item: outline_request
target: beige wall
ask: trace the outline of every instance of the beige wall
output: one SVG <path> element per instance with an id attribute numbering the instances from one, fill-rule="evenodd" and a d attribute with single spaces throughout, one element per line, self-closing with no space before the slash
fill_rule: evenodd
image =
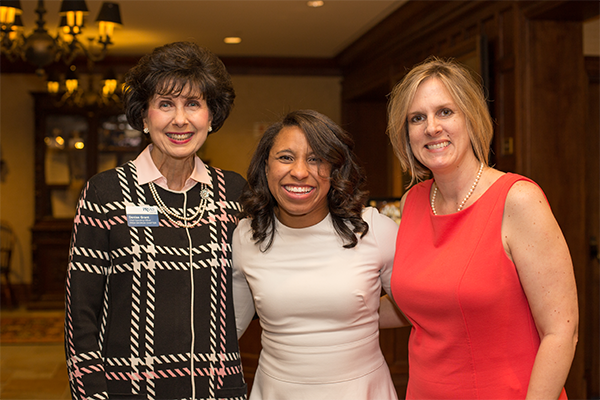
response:
<path id="1" fill-rule="evenodd" d="M 245 176 L 247 167 L 261 134 L 266 126 L 276 120 L 285 113 L 296 109 L 307 108 L 314 109 L 328 116 L 339 124 L 341 117 L 341 85 L 340 78 L 324 77 L 277 77 L 255 76 L 233 76 L 233 81 L 236 92 L 236 99 L 233 111 L 221 130 L 215 134 L 209 136 L 204 146 L 202 157 L 212 165 L 224 169 L 233 170 Z"/>
<path id="2" fill-rule="evenodd" d="M 18 240 L 16 249 L 12 263 L 13 273 L 12 278 L 14 282 L 24 282 L 29 283 L 31 279 L 31 230 L 34 219 L 34 104 L 29 92 L 45 90 L 44 81 L 34 75 L 18 74 L 3 75 L 0 78 L 0 143 L 2 155 L 8 169 L 5 179 L 0 184 L 0 219 L 7 222 L 15 230 Z"/>
<path id="3" fill-rule="evenodd" d="M 213 165 L 223 169 L 233 170 L 245 176 L 246 168 L 263 129 L 285 112 L 301 108 L 312 108 L 327 115 L 339 124 L 341 118 L 340 91 L 340 77 L 297 77 L 233 76 L 237 95 L 235 107 L 222 129 L 208 139 L 204 147 L 203 157 Z M 33 100 L 29 92 L 46 90 L 42 79 L 30 74 L 1 74 L 0 79 L 0 148 L 9 171 L 4 182 L 0 183 L 0 219 L 7 221 L 17 233 L 19 243 L 13 265 L 13 282 L 31 283 L 31 228 L 34 222 L 34 119 Z"/>

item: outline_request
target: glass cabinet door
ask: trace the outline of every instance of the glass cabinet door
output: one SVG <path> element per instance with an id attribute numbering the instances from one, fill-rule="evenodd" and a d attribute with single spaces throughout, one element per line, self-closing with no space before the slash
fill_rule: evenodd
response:
<path id="1" fill-rule="evenodd" d="M 44 139 L 45 149 L 45 163 L 44 168 L 45 182 L 50 203 L 51 217 L 58 218 L 69 218 L 75 216 L 75 207 L 82 188 L 86 180 L 87 174 L 87 152 L 89 124 L 86 118 L 80 115 L 49 115 L 46 119 L 46 130 Z"/>
<path id="2" fill-rule="evenodd" d="M 60 218 L 74 218 L 78 199 L 84 184 L 93 175 L 116 167 L 136 158 L 140 151 L 143 139 L 141 132 L 132 129 L 127 122 L 125 113 L 108 115 L 88 114 L 57 114 L 48 115 L 45 119 L 44 156 L 45 198 L 49 205 L 45 207 L 45 217 Z M 97 137 L 92 137 L 90 132 L 97 128 Z"/>
<path id="3" fill-rule="evenodd" d="M 82 190 L 93 175 L 125 163 L 137 156 L 144 143 L 142 134 L 130 128 L 119 104 L 99 106 L 95 104 L 81 107 L 71 104 L 57 104 L 56 98 L 46 93 L 34 92 L 35 111 L 33 117 L 35 121 L 34 143 L 35 201 L 35 220 L 32 230 L 32 290 L 28 307 L 39 308 L 64 307 L 64 283 L 68 264 L 69 246 L 77 204 Z"/>
<path id="4" fill-rule="evenodd" d="M 98 159 L 97 172 L 101 172 L 121 165 L 136 158 L 139 152 L 142 141 L 142 133 L 131 128 L 127 122 L 126 114 L 119 114 L 100 118 L 98 129 Z"/>

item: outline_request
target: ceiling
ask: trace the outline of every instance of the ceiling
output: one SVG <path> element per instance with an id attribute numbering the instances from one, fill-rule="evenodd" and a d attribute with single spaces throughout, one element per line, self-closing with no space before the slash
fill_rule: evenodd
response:
<path id="1" fill-rule="evenodd" d="M 326 0 L 322 7 L 312 8 L 307 6 L 307 1 L 285 0 L 258 1 L 250 0 L 214 0 L 210 1 L 184 0 L 111 0 L 119 3 L 123 26 L 115 30 L 114 45 L 110 47 L 110 55 L 134 56 L 147 53 L 157 46 L 174 41 L 191 40 L 208 48 L 219 56 L 238 57 L 289 57 L 332 58 L 403 4 L 407 0 Z M 97 0 L 87 0 L 89 14 L 86 20 L 87 24 L 81 39 L 95 35 L 97 31 L 95 20 L 102 2 Z M 26 34 L 31 33 L 35 26 L 37 1 L 23 0 L 22 4 L 23 12 L 22 16 Z M 58 12 L 61 2 L 56 0 L 44 1 L 47 12 L 45 16 L 46 27 L 53 35 L 58 24 Z M 231 45 L 225 44 L 223 40 L 227 36 L 241 36 L 241 44 Z"/>
<path id="2" fill-rule="evenodd" d="M 317 8 L 308 7 L 306 0 L 212 0 L 208 1 L 192 0 L 110 0 L 119 3 L 123 25 L 115 30 L 114 45 L 109 47 L 109 55 L 136 57 L 149 52 L 157 46 L 178 40 L 191 40 L 210 49 L 219 56 L 232 57 L 272 57 L 333 58 L 362 35 L 404 4 L 408 0 L 325 0 L 324 6 Z M 86 0 L 88 8 L 87 25 L 82 36 L 82 42 L 98 33 L 94 21 L 102 4 L 102 0 Z M 54 36 L 59 17 L 60 0 L 45 0 L 46 27 Z M 37 0 L 21 0 L 26 34 L 30 34 L 35 28 Z M 225 44 L 223 38 L 233 35 L 242 37 L 242 43 L 234 45 Z M 596 18 L 595 27 L 599 26 Z"/>

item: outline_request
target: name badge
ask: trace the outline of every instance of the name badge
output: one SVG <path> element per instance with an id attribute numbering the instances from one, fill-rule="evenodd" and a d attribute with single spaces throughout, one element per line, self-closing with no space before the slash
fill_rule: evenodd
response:
<path id="1" fill-rule="evenodd" d="M 128 225 L 130 227 L 159 227 L 159 220 L 157 207 L 153 206 L 126 206 L 126 210 Z"/>

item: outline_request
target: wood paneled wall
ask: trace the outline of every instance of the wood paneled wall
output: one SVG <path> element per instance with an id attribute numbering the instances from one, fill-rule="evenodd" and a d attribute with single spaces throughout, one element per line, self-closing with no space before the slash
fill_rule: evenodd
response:
<path id="1" fill-rule="evenodd" d="M 586 164 L 585 168 L 586 182 L 590 183 L 586 188 L 586 237 L 589 241 L 590 249 L 586 276 L 585 299 L 585 325 L 580 328 L 580 335 L 585 336 L 585 375 L 587 382 L 587 394 L 590 399 L 600 399 L 600 321 L 598 317 L 600 313 L 600 257 L 598 248 L 600 239 L 600 185 L 593 185 L 592 182 L 600 182 L 600 57 L 587 57 L 586 62 L 586 69 L 588 77 L 587 111 L 588 113 L 585 132 L 586 151 L 585 158 Z"/>
<path id="2" fill-rule="evenodd" d="M 586 325 L 586 277 L 589 254 L 588 244 L 586 198 L 590 194 L 589 187 L 597 188 L 599 184 L 586 178 L 586 144 L 587 78 L 584 66 L 582 39 L 582 21 L 599 14 L 598 2 L 572 1 L 410 1 L 339 55 L 337 60 L 343 73 L 342 112 L 344 126 L 355 138 L 359 155 L 366 164 L 370 190 L 374 196 L 396 196 L 402 194 L 401 179 L 396 173 L 389 141 L 379 139 L 385 136 L 385 124 L 381 119 L 385 110 L 386 96 L 409 68 L 431 55 L 456 58 L 461 61 L 476 59 L 489 93 L 491 113 L 495 120 L 495 136 L 492 146 L 492 161 L 498 169 L 522 174 L 535 180 L 544 190 L 568 242 L 573 259 L 579 292 L 581 329 Z M 382 337 L 382 345 L 395 376 L 400 396 L 405 382 L 402 372 L 406 367 L 406 333 L 400 330 L 394 334 L 385 333 Z M 591 347 L 591 341 L 599 338 L 580 334 L 578 349 L 567 384 L 569 398 L 584 399 L 587 388 L 584 355 Z"/>
<path id="3" fill-rule="evenodd" d="M 414 1 L 407 4 L 391 16 L 338 57 L 344 78 L 342 91 L 343 115 L 349 117 L 344 122 L 348 130 L 355 135 L 358 148 L 369 146 L 373 135 L 362 135 L 359 109 L 363 107 L 379 107 L 385 112 L 387 96 L 394 84 L 398 82 L 411 67 L 432 55 L 461 59 L 480 56 L 485 51 L 491 53 L 477 67 L 491 68 L 491 81 L 487 82 L 490 95 L 494 96 L 496 92 L 513 100 L 508 103 L 492 102 L 492 112 L 500 128 L 496 134 L 493 159 L 500 169 L 515 170 L 514 152 L 506 151 L 499 157 L 502 143 L 514 143 L 514 120 L 510 120 L 514 113 L 515 62 L 514 48 L 511 38 L 514 34 L 514 5 L 510 2 L 482 2 L 432 1 L 424 2 Z M 368 170 L 370 189 L 374 196 L 398 196 L 402 194 L 402 186 L 394 183 L 387 172 Z M 372 154 L 391 154 L 387 140 Z M 369 155 L 362 155 L 366 164 L 370 164 Z M 385 135 L 385 126 L 376 133 Z M 498 63 L 492 63 L 490 58 L 498 58 Z M 490 9 L 490 3 L 497 7 Z"/>
<path id="4" fill-rule="evenodd" d="M 581 36 L 582 26 L 580 22 L 548 21 L 524 21 L 527 36 L 523 70 L 522 93 L 523 112 L 519 119 L 519 140 L 520 150 L 517 155 L 517 169 L 533 179 L 544 189 L 569 245 L 578 282 L 580 302 L 580 329 L 586 326 L 585 298 L 587 255 L 585 198 L 586 194 L 585 159 L 586 97 L 586 80 Z M 582 329 L 578 352 L 571 369 L 569 387 L 574 398 L 585 398 L 584 371 L 584 351 L 586 344 Z"/>

